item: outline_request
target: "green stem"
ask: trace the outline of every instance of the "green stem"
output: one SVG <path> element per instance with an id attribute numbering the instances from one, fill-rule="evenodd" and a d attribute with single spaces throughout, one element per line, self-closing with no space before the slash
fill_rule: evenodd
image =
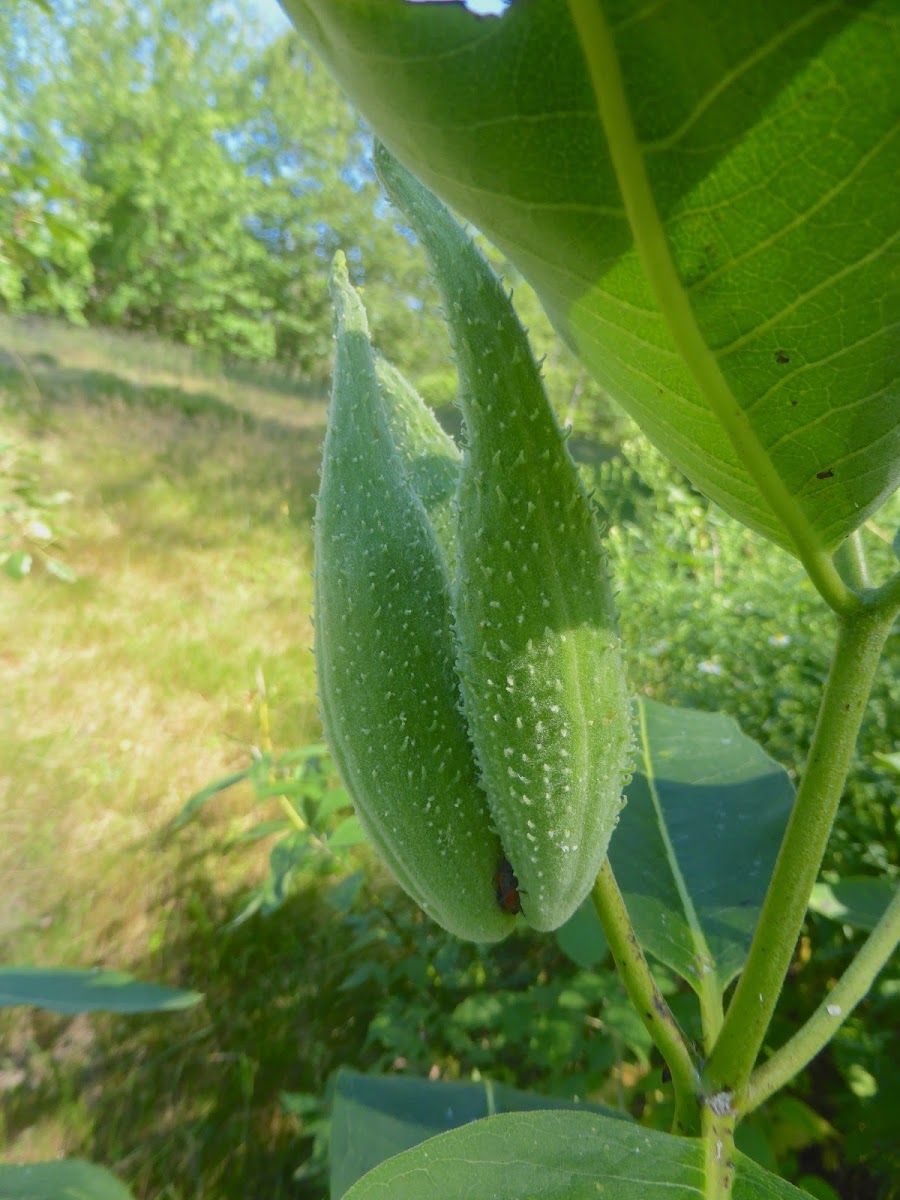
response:
<path id="1" fill-rule="evenodd" d="M 276 798 L 289 820 L 299 832 L 307 831 L 308 827 L 286 795 L 279 794 Z M 312 834 L 310 840 L 316 840 Z"/>
<path id="2" fill-rule="evenodd" d="M 752 1111 L 783 1086 L 817 1055 L 868 992 L 877 975 L 894 952 L 900 940 L 900 889 L 898 889 L 884 914 L 842 977 L 812 1015 L 793 1037 L 751 1075 L 740 1106 L 742 1116 Z"/>
<path id="3" fill-rule="evenodd" d="M 722 1200 L 730 1194 L 734 1176 L 733 1150 L 734 1144 L 735 1115 L 726 1100 L 721 1107 L 705 1107 L 702 1116 L 702 1128 L 705 1164 L 703 1200 Z"/>
<path id="4" fill-rule="evenodd" d="M 790 493 L 731 390 L 699 326 L 678 273 L 656 205 L 633 121 L 612 35 L 603 12 L 601 0 L 568 0 L 570 13 L 579 38 L 592 83 L 610 155 L 641 263 L 673 340 L 704 399 L 734 447 L 738 462 L 742 464 L 780 523 L 818 591 L 836 612 L 853 611 L 857 597 L 848 589 L 795 498 Z"/>
<path id="5" fill-rule="evenodd" d="M 849 552 L 852 556 L 853 584 L 856 590 L 863 590 L 869 588 L 871 584 L 871 578 L 869 570 L 865 547 L 860 529 L 856 529 L 847 540 Z"/>
<path id="6" fill-rule="evenodd" d="M 626 990 L 641 1019 L 664 1058 L 672 1076 L 676 1102 L 675 1131 L 683 1133 L 699 1132 L 699 1075 L 686 1039 L 658 987 L 632 927 L 623 898 L 607 859 L 597 878 L 592 893 L 593 903 Z"/>
<path id="7" fill-rule="evenodd" d="M 900 572 L 897 572 L 879 588 L 869 594 L 867 598 L 873 606 L 900 608 Z"/>
<path id="8" fill-rule="evenodd" d="M 736 1108 L 743 1104 L 743 1093 L 771 1019 L 798 938 L 844 786 L 873 676 L 892 623 L 893 612 L 864 610 L 838 619 L 838 636 L 807 763 L 744 968 L 704 1075 L 706 1094 L 727 1090 L 735 1095 Z"/>
<path id="9" fill-rule="evenodd" d="M 856 530 L 842 543 L 835 555 L 835 562 L 842 575 L 853 589 L 860 593 L 870 587 L 870 579 L 865 551 L 860 530 Z"/>
<path id="10" fill-rule="evenodd" d="M 261 668 L 257 668 L 256 680 L 259 710 L 258 714 L 260 733 L 260 746 L 263 751 L 270 754 L 273 752 L 273 743 L 271 735 L 270 716 L 267 699 L 267 690 L 265 680 Z M 308 826 L 286 795 L 280 793 L 276 798 L 278 803 L 291 823 L 300 832 L 307 831 Z M 310 830 L 310 841 L 319 841 Z"/>

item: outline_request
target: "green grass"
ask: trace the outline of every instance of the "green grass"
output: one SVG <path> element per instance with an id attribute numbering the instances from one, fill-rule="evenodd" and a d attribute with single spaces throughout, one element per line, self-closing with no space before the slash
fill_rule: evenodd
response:
<path id="1" fill-rule="evenodd" d="M 0 442 L 39 449 L 35 485 L 42 493 L 71 492 L 59 518 L 72 532 L 56 553 L 80 578 L 70 586 L 38 568 L 19 584 L 0 576 L 4 702 L 0 728 L 0 862 L 0 960 L 63 965 L 116 964 L 151 978 L 208 992 L 197 1012 L 166 1017 L 67 1021 L 21 1011 L 5 1019 L 0 1069 L 3 1158 L 22 1162 L 65 1153 L 94 1158 L 119 1170 L 141 1196 L 304 1195 L 288 1182 L 304 1155 L 296 1121 L 281 1114 L 277 1089 L 320 1091 L 332 1063 L 329 1032 L 350 1019 L 332 994 L 344 973 L 334 919 L 310 890 L 273 918 L 222 934 L 239 892 L 265 872 L 267 843 L 230 858 L 217 851 L 224 830 L 246 824 L 247 791 L 222 799 L 210 820 L 176 838 L 161 835 L 192 791 L 245 764 L 259 730 L 254 694 L 258 670 L 266 681 L 277 746 L 297 746 L 318 737 L 311 653 L 311 514 L 326 403 L 285 378 L 238 383 L 181 351 L 147 341 L 44 324 L 0 326 Z"/>

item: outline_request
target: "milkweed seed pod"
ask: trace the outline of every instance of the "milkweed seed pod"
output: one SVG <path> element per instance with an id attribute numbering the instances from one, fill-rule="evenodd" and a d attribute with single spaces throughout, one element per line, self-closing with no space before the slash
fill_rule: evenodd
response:
<path id="1" fill-rule="evenodd" d="M 630 704 L 601 536 L 593 510 L 548 401 L 525 334 L 500 283 L 471 240 L 442 205 L 380 147 L 375 164 L 384 186 L 428 251 L 442 296 L 456 356 L 467 440 L 458 495 L 455 606 L 459 670 L 470 733 L 481 766 L 482 780 L 506 855 L 521 891 L 526 919 L 537 929 L 552 930 L 564 923 L 587 895 L 604 861 L 623 801 L 633 746 Z"/>
<path id="2" fill-rule="evenodd" d="M 382 356 L 375 354 L 375 365 L 390 431 L 407 479 L 424 506 L 449 571 L 455 569 L 455 497 L 459 479 L 461 455 L 457 445 L 440 425 L 431 410 L 400 372 Z"/>
<path id="3" fill-rule="evenodd" d="M 391 435 L 376 374 L 362 302 L 350 285 L 343 256 L 336 257 L 330 285 L 336 313 L 335 371 L 315 525 L 315 651 L 322 720 L 336 763 L 366 831 L 405 890 L 438 924 L 462 938 L 484 942 L 500 940 L 510 929 L 514 918 L 497 907 L 493 877 L 501 852 L 483 792 L 460 706 L 447 573 L 424 507 L 409 482 Z"/>

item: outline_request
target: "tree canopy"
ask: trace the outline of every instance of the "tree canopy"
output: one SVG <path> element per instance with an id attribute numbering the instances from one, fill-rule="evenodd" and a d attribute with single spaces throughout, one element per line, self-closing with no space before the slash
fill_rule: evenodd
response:
<path id="1" fill-rule="evenodd" d="M 26 0 L 0 11 L 0 309 L 58 315 L 73 321 L 151 332 L 234 360 L 277 361 L 311 382 L 323 382 L 330 371 L 332 340 L 326 278 L 336 249 L 345 250 L 353 283 L 363 288 L 376 344 L 437 403 L 451 400 L 456 384 L 437 294 L 414 238 L 382 198 L 370 164 L 371 136 L 333 80 L 293 31 L 272 37 L 248 0 L 210 5 L 203 0 L 152 0 L 137 7 L 120 0 L 56 0 L 49 14 Z M 533 294 L 495 251 L 493 258 L 516 289 L 517 306 L 547 367 L 549 392 L 566 415 L 597 413 L 598 391 L 554 335 Z"/>

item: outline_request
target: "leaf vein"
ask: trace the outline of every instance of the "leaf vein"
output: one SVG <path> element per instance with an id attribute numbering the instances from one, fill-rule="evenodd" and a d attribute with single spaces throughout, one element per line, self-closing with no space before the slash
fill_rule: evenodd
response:
<path id="1" fill-rule="evenodd" d="M 899 229 L 865 255 L 818 282 L 815 286 L 800 294 L 790 303 L 768 318 L 733 340 L 715 349 L 716 357 L 725 357 L 734 353 L 753 339 L 770 329 L 815 296 L 848 277 L 877 259 L 895 242 L 900 238 Z"/>
<path id="2" fill-rule="evenodd" d="M 838 8 L 838 3 L 830 2 L 808 12 L 800 19 L 781 30 L 767 42 L 723 74 L 719 80 L 699 101 L 679 126 L 663 138 L 641 142 L 644 153 L 651 154 L 668 149 L 678 142 L 727 89 L 797 34 Z"/>
<path id="3" fill-rule="evenodd" d="M 819 196 L 815 202 L 762 241 L 755 244 L 742 253 L 730 259 L 695 283 L 687 286 L 686 291 L 690 294 L 700 293 L 710 284 L 744 263 L 774 247 L 786 236 L 801 226 L 845 190 L 869 164 L 896 136 L 900 126 L 893 126 L 884 137 L 878 140 L 837 183 Z M 690 210 L 692 215 L 703 210 Z M 711 207 L 706 211 L 713 212 L 718 211 Z M 687 215 L 680 212 L 679 217 Z"/>
<path id="4" fill-rule="evenodd" d="M 758 407 L 789 384 L 796 382 L 799 377 L 812 371 L 820 370 L 825 366 L 835 362 L 845 355 L 885 335 L 900 329 L 900 323 L 879 328 L 869 335 L 846 344 L 834 352 L 819 359 L 799 365 L 754 399 L 744 410 L 747 416 L 751 416 Z M 862 397 L 863 400 L 870 397 Z"/>

